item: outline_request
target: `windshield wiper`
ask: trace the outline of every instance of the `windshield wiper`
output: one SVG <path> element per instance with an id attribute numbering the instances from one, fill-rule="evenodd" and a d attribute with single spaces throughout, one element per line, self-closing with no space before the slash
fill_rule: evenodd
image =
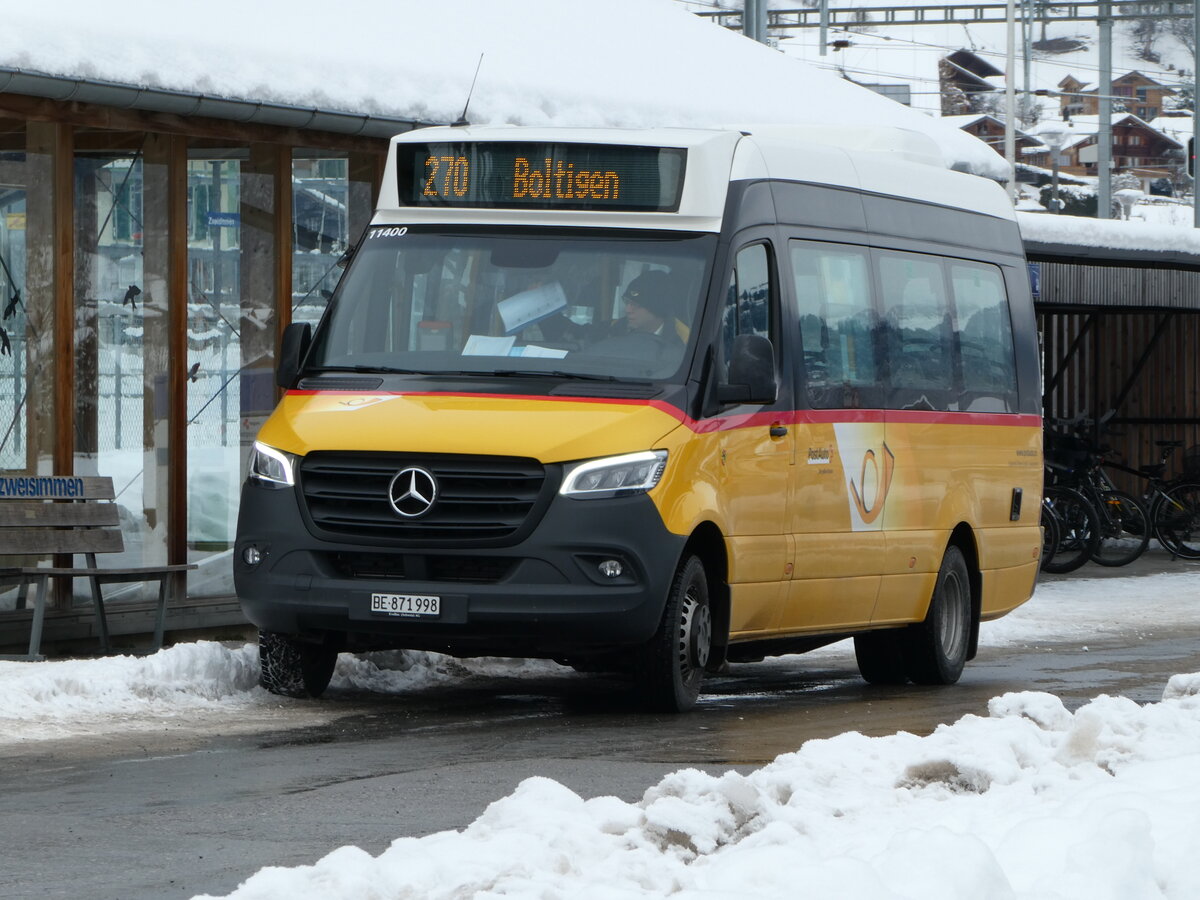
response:
<path id="1" fill-rule="evenodd" d="M 421 370 L 416 370 L 385 366 L 353 365 L 355 366 L 323 366 L 312 370 L 313 375 L 328 372 L 350 372 L 366 374 L 413 374 L 422 375 L 439 374 Z"/>
<path id="2" fill-rule="evenodd" d="M 509 369 L 467 373 L 499 376 L 540 377 L 548 377 L 569 380 L 581 380 L 611 383 L 626 383 L 649 384 L 648 380 L 624 378 L 619 378 L 615 376 L 561 371 L 562 370 L 529 370 Z"/>

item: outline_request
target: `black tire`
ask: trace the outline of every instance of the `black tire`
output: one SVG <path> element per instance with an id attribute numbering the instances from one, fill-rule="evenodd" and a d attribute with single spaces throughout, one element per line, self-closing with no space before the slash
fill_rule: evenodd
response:
<path id="1" fill-rule="evenodd" d="M 1155 506 L 1153 526 L 1155 535 L 1164 548 L 1175 556 L 1188 559 L 1200 559 L 1200 483 L 1182 483 L 1168 490 Z"/>
<path id="2" fill-rule="evenodd" d="M 925 621 L 905 629 L 903 651 L 907 675 L 915 684 L 946 685 L 957 682 L 966 663 L 971 641 L 973 607 L 969 572 L 961 550 L 953 544 L 947 548 L 939 571 Z"/>
<path id="3" fill-rule="evenodd" d="M 854 639 L 855 656 L 861 676 L 870 684 L 879 685 L 902 685 L 908 682 L 907 669 L 904 656 L 904 643 L 905 631 L 897 629 L 883 631 L 869 632 L 856 635 Z"/>
<path id="4" fill-rule="evenodd" d="M 1040 566 L 1044 571 L 1048 562 L 1052 561 L 1057 549 L 1060 538 L 1061 527 L 1057 515 L 1048 503 L 1043 502 L 1041 510 L 1041 523 L 1043 539 Z"/>
<path id="5" fill-rule="evenodd" d="M 1151 532 L 1148 513 L 1141 502 L 1127 493 L 1115 489 L 1099 493 L 1101 528 L 1101 535 L 1096 549 L 1092 554 L 1091 559 L 1102 566 L 1117 567 L 1131 563 L 1143 554 L 1148 546 Z"/>
<path id="6" fill-rule="evenodd" d="M 337 648 L 324 643 L 305 642 L 283 634 L 259 631 L 260 685 L 273 694 L 297 698 L 317 698 L 325 691 L 332 677 L 338 654 Z"/>
<path id="7" fill-rule="evenodd" d="M 696 556 L 687 556 L 680 565 L 673 580 L 660 625 L 652 639 L 641 649 L 638 668 L 638 680 L 648 705 L 655 710 L 673 712 L 685 711 L 695 705 L 713 643 L 713 629 L 707 574 L 701 561 Z"/>
<path id="8" fill-rule="evenodd" d="M 1044 488 L 1046 501 L 1057 517 L 1059 528 L 1059 539 L 1054 554 L 1042 567 L 1043 571 L 1056 574 L 1063 574 L 1076 570 L 1088 562 L 1099 540 L 1100 528 L 1097 514 L 1085 497 L 1074 489 L 1056 486 Z"/>

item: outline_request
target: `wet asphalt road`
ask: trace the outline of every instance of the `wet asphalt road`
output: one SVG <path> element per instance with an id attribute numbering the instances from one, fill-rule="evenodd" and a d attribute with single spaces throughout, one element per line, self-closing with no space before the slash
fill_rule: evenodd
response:
<path id="1" fill-rule="evenodd" d="M 226 893 L 263 866 L 308 864 L 345 843 L 379 854 L 393 839 L 466 826 L 491 802 L 508 794 L 527 776 L 548 775 L 587 797 L 609 794 L 633 801 L 668 772 L 690 766 L 716 773 L 728 770 L 750 771 L 810 740 L 854 730 L 877 736 L 903 730 L 922 734 L 969 713 L 984 715 L 988 699 L 1007 691 L 1046 690 L 1074 708 L 1099 693 L 1121 694 L 1143 703 L 1157 701 L 1170 674 L 1200 670 L 1200 626 L 1154 634 L 1143 631 L 1107 641 L 982 650 L 953 688 L 873 688 L 860 680 L 850 650 L 747 664 L 709 682 L 697 711 L 676 718 L 636 712 L 628 689 L 617 680 L 571 673 L 449 683 L 402 696 L 331 691 L 322 702 L 285 701 L 250 724 L 206 719 L 167 732 L 0 747 L 0 895 L 6 898 L 73 898 L 139 900 Z"/>

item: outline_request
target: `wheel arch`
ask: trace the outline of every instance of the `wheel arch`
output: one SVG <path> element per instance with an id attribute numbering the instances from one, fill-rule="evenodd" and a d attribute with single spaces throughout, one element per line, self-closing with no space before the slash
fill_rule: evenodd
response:
<path id="1" fill-rule="evenodd" d="M 709 601 L 713 627 L 712 648 L 709 665 L 710 669 L 719 667 L 725 660 L 728 646 L 731 611 L 731 597 L 728 582 L 729 565 L 725 540 L 719 528 L 710 520 L 699 524 L 692 532 L 683 550 L 681 561 L 691 555 L 698 557 L 704 566 L 709 583 Z"/>
<path id="2" fill-rule="evenodd" d="M 969 661 L 977 655 L 982 602 L 983 583 L 978 547 L 975 532 L 967 522 L 960 522 L 951 532 L 947 547 L 956 546 L 962 554 L 968 571 L 971 596 L 971 615 L 970 632 L 967 655 Z"/>

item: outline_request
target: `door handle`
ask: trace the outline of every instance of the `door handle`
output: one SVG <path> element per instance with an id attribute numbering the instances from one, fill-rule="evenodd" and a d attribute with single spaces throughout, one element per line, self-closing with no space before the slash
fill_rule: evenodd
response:
<path id="1" fill-rule="evenodd" d="M 788 433 L 788 428 L 783 425 L 772 425 L 769 430 L 770 436 L 777 438 L 786 436 Z"/>

